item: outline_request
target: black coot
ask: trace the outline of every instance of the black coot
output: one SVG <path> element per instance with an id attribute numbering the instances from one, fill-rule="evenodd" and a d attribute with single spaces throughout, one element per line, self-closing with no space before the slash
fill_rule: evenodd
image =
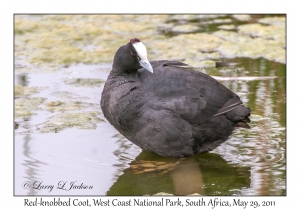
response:
<path id="1" fill-rule="evenodd" d="M 250 128 L 248 124 L 251 110 L 243 105 L 238 95 L 231 91 L 211 77 L 203 73 L 189 69 L 191 67 L 181 62 L 164 60 L 149 62 L 147 59 L 147 52 L 145 46 L 138 38 L 134 38 L 128 43 L 118 49 L 115 55 L 112 69 L 105 84 L 102 94 L 101 103 L 101 107 L 105 117 L 117 130 L 129 140 L 141 148 L 149 152 L 153 152 L 163 156 L 178 157 L 184 157 L 207 152 L 213 150 L 228 138 L 236 127 Z"/>

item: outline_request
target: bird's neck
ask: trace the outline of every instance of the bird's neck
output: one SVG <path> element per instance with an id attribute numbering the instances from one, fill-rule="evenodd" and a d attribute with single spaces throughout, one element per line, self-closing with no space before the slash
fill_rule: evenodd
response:
<path id="1" fill-rule="evenodd" d="M 120 71 L 122 70 L 116 68 L 112 69 L 109 75 L 109 81 L 112 86 L 114 84 L 118 86 L 125 83 L 131 82 L 135 82 L 139 79 L 138 78 L 136 73 L 128 73 L 124 71 Z"/>

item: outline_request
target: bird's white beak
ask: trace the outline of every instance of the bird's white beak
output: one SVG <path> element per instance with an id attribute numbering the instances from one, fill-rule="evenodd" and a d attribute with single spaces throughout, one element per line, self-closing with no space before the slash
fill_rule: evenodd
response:
<path id="1" fill-rule="evenodd" d="M 135 42 L 133 45 L 133 46 L 135 49 L 137 53 L 139 58 L 140 58 L 139 62 L 141 66 L 152 73 L 153 73 L 153 69 L 150 63 L 147 58 L 147 50 L 145 46 L 142 42 Z"/>

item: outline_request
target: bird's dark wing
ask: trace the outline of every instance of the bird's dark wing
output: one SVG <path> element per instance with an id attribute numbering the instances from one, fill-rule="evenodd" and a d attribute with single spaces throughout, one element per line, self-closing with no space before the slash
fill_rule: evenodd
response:
<path id="1" fill-rule="evenodd" d="M 190 69 L 193 68 L 181 62 L 175 61 L 155 61 L 150 63 L 152 64 L 154 70 L 153 74 L 142 69 L 139 70 L 139 76 L 140 78 L 146 93 L 144 97 L 145 105 L 150 107 L 155 110 L 169 110 L 178 114 L 182 118 L 191 123 L 200 124 L 204 122 L 215 115 L 223 114 L 235 108 L 242 103 L 238 96 L 227 88 L 211 77 L 203 73 Z"/>

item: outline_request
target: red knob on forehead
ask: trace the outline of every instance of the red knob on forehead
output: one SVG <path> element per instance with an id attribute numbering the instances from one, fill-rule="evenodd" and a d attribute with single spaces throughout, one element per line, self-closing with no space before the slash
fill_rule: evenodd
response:
<path id="1" fill-rule="evenodd" d="M 130 40 L 131 44 L 134 44 L 135 42 L 139 42 L 141 41 L 137 38 L 134 38 Z"/>

